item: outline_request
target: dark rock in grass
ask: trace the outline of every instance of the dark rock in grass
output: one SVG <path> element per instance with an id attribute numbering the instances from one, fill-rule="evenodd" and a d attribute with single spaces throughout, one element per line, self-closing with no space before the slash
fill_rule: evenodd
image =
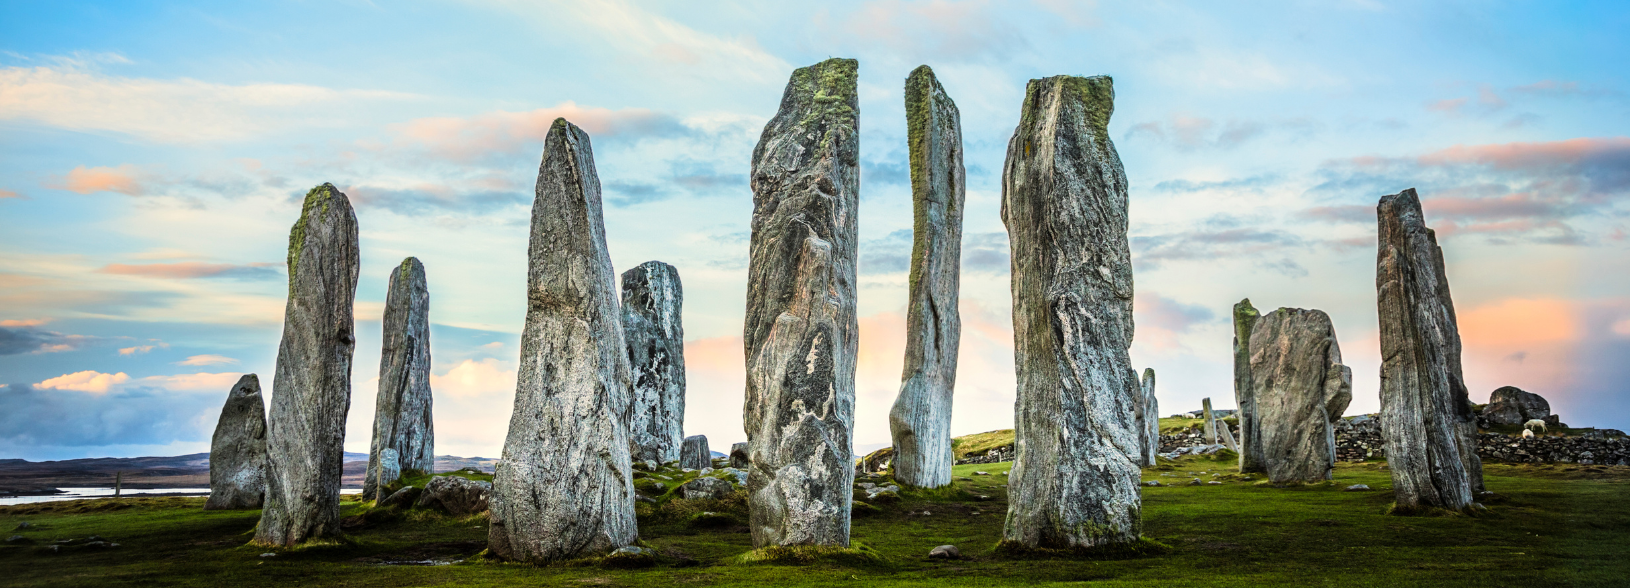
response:
<path id="1" fill-rule="evenodd" d="M 755 546 L 847 546 L 849 542 L 855 385 L 858 338 L 856 308 L 859 193 L 857 61 L 849 59 L 831 59 L 793 72 L 776 114 L 766 125 L 753 154 L 750 182 L 754 197 L 744 328 L 747 388 L 744 415 L 752 468 L 748 485 L 751 534 Z"/>
<path id="2" fill-rule="evenodd" d="M 669 461 L 679 459 L 685 407 L 686 382 L 682 317 L 683 292 L 679 274 L 673 266 L 660 261 L 648 261 L 624 272 L 621 281 L 621 317 L 630 363 L 632 386 L 629 420 L 631 449 L 635 460 Z"/>
<path id="3" fill-rule="evenodd" d="M 502 457 L 495 470 L 488 549 L 499 558 L 539 563 L 604 554 L 632 543 L 637 538 L 627 423 L 630 376 L 612 265 L 605 241 L 601 193 L 588 135 L 564 119 L 555 119 L 547 134 L 535 192 L 528 258 L 527 315 L 522 334 L 516 396 Z"/>
<path id="4" fill-rule="evenodd" d="M 749 457 L 749 453 L 748 444 L 744 442 L 733 443 L 729 455 L 729 467 L 744 470 L 750 467 L 751 463 Z"/>
<path id="5" fill-rule="evenodd" d="M 683 484 L 679 487 L 678 491 L 682 498 L 689 499 L 719 499 L 727 497 L 734 491 L 734 487 L 728 482 L 717 478 L 699 477 Z"/>
<path id="6" fill-rule="evenodd" d="M 1518 425 L 1533 419 L 1543 420 L 1551 416 L 1549 403 L 1539 395 L 1527 392 L 1513 386 L 1507 386 L 1495 390 L 1490 396 L 1489 403 L 1482 409 L 1481 416 L 1491 424 L 1506 425 Z"/>
<path id="7" fill-rule="evenodd" d="M 18 530 L 22 530 L 31 528 L 35 526 L 33 523 L 26 521 L 20 523 L 13 529 Z"/>
<path id="8" fill-rule="evenodd" d="M 1345 488 L 1345 491 L 1368 491 L 1372 489 L 1369 486 L 1365 484 L 1353 484 Z"/>
<path id="9" fill-rule="evenodd" d="M 851 513 L 852 517 L 863 517 L 881 513 L 884 511 L 880 508 L 864 501 L 854 499 L 851 503 Z"/>
<path id="10" fill-rule="evenodd" d="M 959 549 L 954 545 L 941 545 L 931 550 L 927 556 L 931 559 L 941 559 L 950 560 L 961 559 L 962 555 Z"/>
<path id="11" fill-rule="evenodd" d="M 343 471 L 345 424 L 350 406 L 352 361 L 355 344 L 353 310 L 359 267 L 358 229 L 355 214 L 346 196 L 329 183 L 308 191 L 299 219 L 291 230 L 287 264 L 289 292 L 267 423 L 268 474 L 262 515 L 254 540 L 256 544 L 289 546 L 340 533 L 339 493 Z"/>
<path id="12" fill-rule="evenodd" d="M 1327 314 L 1318 310 L 1282 308 L 1259 318 L 1250 340 L 1253 391 L 1261 455 L 1270 481 L 1274 483 L 1323 481 L 1331 479 L 1336 456 L 1333 423 L 1339 420 L 1351 400 L 1351 369 L 1343 364 L 1332 322 Z"/>
<path id="13" fill-rule="evenodd" d="M 685 436 L 680 452 L 680 467 L 684 469 L 699 470 L 711 467 L 710 450 L 708 446 L 707 438 L 703 435 Z"/>
<path id="14" fill-rule="evenodd" d="M 1128 353 L 1133 339 L 1133 279 L 1128 237 L 1128 181 L 1106 128 L 1114 106 L 1111 78 L 1058 76 L 1029 81 L 1018 127 L 1010 140 L 1002 178 L 1002 215 L 1012 251 L 1011 270 L 1017 392 L 1015 430 L 1017 453 L 1011 473 L 1009 512 L 1004 529 L 1004 540 L 1033 547 L 1084 547 L 1136 541 L 1141 533 L 1140 432 L 1132 418 L 1142 390 Z"/>
<path id="15" fill-rule="evenodd" d="M 656 562 L 656 552 L 651 549 L 633 545 L 629 545 L 613 551 L 605 556 L 601 562 L 604 567 L 615 568 L 641 568 L 654 566 Z"/>
<path id="16" fill-rule="evenodd" d="M 435 466 L 432 407 L 429 302 L 427 282 L 423 266 L 417 258 L 407 257 L 390 275 L 383 319 L 383 340 L 370 457 L 362 495 L 367 499 L 378 499 L 376 488 L 394 483 L 404 471 L 431 472 Z M 383 464 L 386 450 L 394 452 L 394 464 Z"/>
<path id="17" fill-rule="evenodd" d="M 417 507 L 439 507 L 451 514 L 461 516 L 481 513 L 488 510 L 492 484 L 484 481 L 475 481 L 455 476 L 438 476 L 430 480 L 416 502 Z"/>
<path id="18" fill-rule="evenodd" d="M 5 541 L 6 544 L 30 544 L 34 542 L 32 539 L 19 535 L 15 535 L 8 537 Z"/>
<path id="19" fill-rule="evenodd" d="M 209 456 L 210 476 L 210 494 L 204 506 L 204 510 L 257 509 L 262 507 L 266 486 L 267 453 L 265 408 L 257 375 L 247 374 L 242 376 L 230 392 L 214 432 Z"/>
<path id="20" fill-rule="evenodd" d="M 388 496 L 377 503 L 377 506 L 383 507 L 400 508 L 411 508 L 424 490 L 413 486 L 406 486 L 388 495 Z"/>

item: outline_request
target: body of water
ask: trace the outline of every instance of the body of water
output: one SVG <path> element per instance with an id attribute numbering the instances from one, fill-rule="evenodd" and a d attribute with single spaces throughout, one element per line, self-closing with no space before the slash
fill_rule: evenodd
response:
<path id="1" fill-rule="evenodd" d="M 12 496 L 0 497 L 0 506 L 33 503 L 74 500 L 110 498 L 114 497 L 114 488 L 80 488 L 62 487 L 64 493 L 44 496 Z M 161 495 L 201 496 L 209 496 L 210 488 L 202 488 L 185 488 L 123 489 L 121 497 Z M 341 488 L 341 494 L 360 494 L 361 488 Z"/>

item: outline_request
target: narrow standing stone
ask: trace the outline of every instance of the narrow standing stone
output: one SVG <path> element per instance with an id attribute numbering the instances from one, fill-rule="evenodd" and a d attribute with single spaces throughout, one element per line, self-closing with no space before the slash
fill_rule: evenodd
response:
<path id="1" fill-rule="evenodd" d="M 1145 369 L 1140 385 L 1140 398 L 1136 407 L 1135 420 L 1140 441 L 1140 452 L 1138 461 L 1140 466 L 1157 466 L 1157 458 L 1160 446 L 1159 431 L 1159 409 L 1155 391 L 1155 371 L 1151 368 Z"/>
<path id="2" fill-rule="evenodd" d="M 243 375 L 230 392 L 214 431 L 209 455 L 210 477 L 210 494 L 204 510 L 257 509 L 262 507 L 265 490 L 266 464 L 267 457 L 265 409 L 257 376 L 253 374 Z"/>
<path id="3" fill-rule="evenodd" d="M 750 523 L 754 546 L 801 545 L 848 545 L 853 474 L 852 437 L 858 331 L 856 315 L 856 265 L 859 210 L 857 60 L 831 59 L 793 72 L 775 117 L 767 124 L 754 151 L 751 176 L 754 204 L 744 336 L 747 380 L 744 420 L 753 466 L 748 480 Z"/>
<path id="4" fill-rule="evenodd" d="M 1204 434 L 1208 444 L 1216 445 L 1218 441 L 1218 437 L 1215 425 L 1215 419 L 1212 408 L 1210 397 L 1202 399 L 1203 408 L 1202 413 L 1204 429 Z"/>
<path id="5" fill-rule="evenodd" d="M 1237 452 L 1239 449 L 1234 437 L 1227 423 L 1221 419 L 1216 419 L 1215 425 L 1219 433 L 1222 443 L 1226 448 Z"/>
<path id="6" fill-rule="evenodd" d="M 680 453 L 679 464 L 681 468 L 686 469 L 700 470 L 712 466 L 711 453 L 706 437 L 702 435 L 684 437 Z"/>
<path id="7" fill-rule="evenodd" d="M 1426 227 L 1416 191 L 1412 189 L 1381 198 L 1378 208 L 1379 231 L 1377 269 L 1378 311 L 1383 362 L 1381 368 L 1381 417 L 1397 507 L 1407 510 L 1430 506 L 1458 511 L 1472 507 L 1474 491 L 1481 488 L 1481 464 L 1467 431 L 1475 432 L 1475 418 L 1461 374 L 1459 337 L 1441 251 L 1433 230 Z"/>
<path id="8" fill-rule="evenodd" d="M 1139 433 L 1132 420 L 1139 397 L 1139 381 L 1127 354 L 1133 338 L 1133 282 L 1127 234 L 1128 193 L 1125 173 L 1106 129 L 1114 104 L 1111 78 L 1059 76 L 1029 81 L 1019 125 L 1010 141 L 1003 173 L 1003 217 L 1011 244 L 1013 316 L 1017 381 L 1015 462 L 1010 474 L 1010 500 L 1003 540 L 1023 546 L 1061 548 L 1090 547 L 1139 540 L 1141 528 Z"/>
<path id="9" fill-rule="evenodd" d="M 631 447 L 634 461 L 672 462 L 679 459 L 685 408 L 686 381 L 682 319 L 683 292 L 679 274 L 673 266 L 660 261 L 649 261 L 622 273 L 621 317 L 628 353 L 632 382 L 631 407 L 629 419 Z"/>
<path id="10" fill-rule="evenodd" d="M 895 480 L 911 486 L 934 488 L 950 485 L 953 462 L 950 429 L 960 333 L 959 300 L 960 246 L 964 197 L 964 168 L 959 112 L 926 64 L 914 70 L 906 81 L 905 94 L 914 211 L 913 248 L 910 272 L 906 351 L 900 392 L 890 412 L 890 426 L 895 454 L 893 465 Z"/>
<path id="11" fill-rule="evenodd" d="M 1281 308 L 1260 318 L 1254 329 L 1250 342 L 1253 394 L 1259 425 L 1259 443 L 1269 481 L 1276 483 L 1293 482 L 1317 482 L 1331 479 L 1336 458 L 1333 423 L 1340 418 L 1351 400 L 1351 369 L 1343 364 L 1332 322 L 1326 313 L 1316 310 Z"/>
<path id="12" fill-rule="evenodd" d="M 1258 424 L 1255 401 L 1252 396 L 1254 388 L 1250 363 L 1250 342 L 1253 329 L 1260 315 L 1247 298 L 1234 305 L 1232 315 L 1234 331 L 1233 348 L 1234 370 L 1234 388 L 1240 432 L 1238 442 L 1241 447 L 1239 454 L 1239 469 L 1240 473 L 1264 472 L 1265 468 L 1258 441 Z"/>
<path id="13" fill-rule="evenodd" d="M 428 288 L 423 266 L 416 258 L 408 257 L 391 273 L 383 321 L 383 343 L 370 459 L 363 491 L 364 498 L 383 499 L 376 495 L 376 486 L 392 484 L 403 472 L 431 473 L 434 466 L 434 442 L 430 380 L 431 367 Z M 397 461 L 393 474 L 380 469 L 382 451 L 394 449 Z"/>
<path id="14" fill-rule="evenodd" d="M 538 563 L 607 553 L 632 543 L 637 538 L 627 424 L 630 375 L 611 262 L 605 244 L 601 192 L 588 135 L 564 119 L 556 119 L 547 132 L 531 216 L 526 321 L 522 332 L 516 397 L 502 458 L 496 468 L 490 504 L 489 550 L 500 558 Z"/>
<path id="15" fill-rule="evenodd" d="M 268 469 L 266 499 L 254 541 L 260 544 L 291 546 L 309 539 L 339 534 L 339 494 L 343 465 L 343 444 L 350 399 L 351 366 L 355 343 L 353 311 L 359 264 L 358 230 L 355 214 L 346 196 L 329 183 L 308 191 L 300 217 L 291 230 L 287 265 L 290 284 L 283 334 L 278 353 L 268 425 Z"/>

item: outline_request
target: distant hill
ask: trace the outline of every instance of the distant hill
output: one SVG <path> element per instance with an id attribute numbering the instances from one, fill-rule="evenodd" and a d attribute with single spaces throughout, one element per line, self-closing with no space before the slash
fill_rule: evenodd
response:
<path id="1" fill-rule="evenodd" d="M 21 459 L 0 459 L 0 494 L 32 494 L 46 492 L 62 487 L 112 487 L 116 473 L 122 473 L 124 487 L 145 489 L 156 488 L 206 487 L 209 483 L 209 453 L 197 453 L 187 455 L 167 457 L 95 458 L 34 462 Z M 444 472 L 470 468 L 491 473 L 498 460 L 494 458 L 449 456 L 436 457 L 435 472 Z M 345 452 L 342 487 L 360 489 L 366 470 L 367 453 Z"/>

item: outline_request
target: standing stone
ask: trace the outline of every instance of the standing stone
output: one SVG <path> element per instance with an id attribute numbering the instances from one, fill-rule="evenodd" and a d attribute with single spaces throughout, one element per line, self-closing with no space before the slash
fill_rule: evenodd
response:
<path id="1" fill-rule="evenodd" d="M 747 380 L 744 421 L 753 469 L 748 479 L 750 526 L 755 546 L 806 545 L 849 545 L 852 468 L 852 437 L 858 331 L 856 313 L 856 265 L 859 210 L 857 60 L 831 59 L 793 72 L 775 117 L 767 124 L 754 151 L 751 178 L 754 203 L 744 336 Z"/>
<path id="2" fill-rule="evenodd" d="M 1133 280 L 1127 234 L 1128 197 L 1126 176 L 1106 129 L 1114 104 L 1111 78 L 1059 76 L 1029 81 L 1019 125 L 1009 143 L 1004 169 L 1002 214 L 1011 245 L 1011 279 L 1017 383 L 1015 460 L 1011 471 L 1009 509 L 1003 539 L 1022 546 L 1060 548 L 1091 547 L 1139 540 L 1141 528 L 1139 432 L 1133 420 L 1141 388 L 1127 352 L 1133 339 Z"/>
<path id="3" fill-rule="evenodd" d="M 1351 400 L 1351 369 L 1341 363 L 1341 354 L 1330 318 L 1324 311 L 1280 308 L 1257 321 L 1250 342 L 1253 394 L 1259 426 L 1259 443 L 1269 481 L 1276 483 L 1322 481 L 1331 479 L 1336 458 L 1333 424 L 1340 419 Z"/>
<path id="4" fill-rule="evenodd" d="M 1239 449 L 1234 437 L 1227 423 L 1221 419 L 1217 419 L 1215 423 L 1223 445 L 1228 449 L 1237 452 Z"/>
<path id="5" fill-rule="evenodd" d="M 1202 399 L 1203 408 L 1202 414 L 1204 429 L 1204 434 L 1208 444 L 1215 445 L 1218 441 L 1218 437 L 1215 422 L 1215 417 L 1212 409 L 1210 397 Z"/>
<path id="6" fill-rule="evenodd" d="M 1260 315 L 1247 298 L 1234 305 L 1232 314 L 1234 331 L 1233 347 L 1234 359 L 1234 386 L 1240 434 L 1237 440 L 1241 448 L 1239 452 L 1239 472 L 1244 473 L 1265 472 L 1264 461 L 1260 451 L 1256 403 L 1252 395 L 1254 390 L 1250 360 L 1250 342 L 1253 329 Z"/>
<path id="7" fill-rule="evenodd" d="M 267 457 L 265 409 L 257 376 L 253 374 L 243 375 L 230 392 L 214 431 L 209 455 L 210 477 L 210 494 L 204 510 L 256 509 L 261 508 L 265 491 L 266 461 Z"/>
<path id="8" fill-rule="evenodd" d="M 254 541 L 259 544 L 291 546 L 309 539 L 339 534 L 339 495 L 343 466 L 343 444 L 350 399 L 351 366 L 355 343 L 353 308 L 359 268 L 358 223 L 347 197 L 329 183 L 308 191 L 300 217 L 291 230 L 287 265 L 290 284 L 283 332 L 277 359 L 268 424 L 268 471 L 265 503 Z"/>
<path id="9" fill-rule="evenodd" d="M 1140 385 L 1140 400 L 1136 405 L 1135 422 L 1139 432 L 1140 450 L 1138 462 L 1140 466 L 1157 466 L 1157 458 L 1160 447 L 1159 430 L 1159 407 L 1155 392 L 1155 371 L 1151 368 L 1145 369 Z"/>
<path id="10" fill-rule="evenodd" d="M 1481 463 L 1475 452 L 1475 418 L 1461 374 L 1459 336 L 1440 248 L 1433 230 L 1426 227 L 1415 189 L 1381 198 L 1378 208 L 1379 231 L 1377 269 L 1378 309 L 1382 357 L 1380 394 L 1382 427 L 1386 434 L 1386 454 L 1392 475 L 1397 507 L 1406 510 L 1431 507 L 1460 511 L 1473 505 L 1473 492 L 1481 490 Z"/>
<path id="11" fill-rule="evenodd" d="M 423 266 L 416 258 L 408 257 L 391 273 L 383 321 L 383 343 L 370 459 L 363 491 L 363 497 L 377 499 L 375 486 L 392 484 L 404 472 L 432 473 L 434 465 L 434 442 L 430 380 L 431 367 L 428 290 Z M 394 450 L 397 457 L 396 474 L 384 475 L 380 468 L 381 453 L 387 449 Z"/>
<path id="12" fill-rule="evenodd" d="M 913 250 L 910 270 L 907 339 L 901 389 L 891 411 L 889 420 L 895 454 L 893 465 L 895 480 L 910 486 L 933 488 L 950 485 L 954 455 L 951 445 L 950 427 L 960 334 L 959 289 L 960 248 L 964 195 L 964 171 L 959 112 L 926 64 L 914 70 L 906 81 L 905 96 L 914 209 Z"/>
<path id="13" fill-rule="evenodd" d="M 629 423 L 632 458 L 637 461 L 671 462 L 679 459 L 685 407 L 686 382 L 682 320 L 683 290 L 678 272 L 672 265 L 659 261 L 649 261 L 622 273 L 621 316 L 632 380 L 632 390 Z"/>
<path id="14" fill-rule="evenodd" d="M 378 492 L 385 488 L 391 483 L 401 478 L 402 470 L 399 456 L 396 450 L 388 447 L 379 451 L 375 470 L 370 474 L 374 477 L 372 481 L 375 489 L 374 498 L 376 505 L 390 495 Z"/>
<path id="15" fill-rule="evenodd" d="M 490 505 L 489 550 L 500 558 L 540 563 L 607 553 L 632 543 L 637 537 L 627 423 L 630 375 L 611 262 L 605 244 L 601 191 L 588 135 L 564 119 L 556 119 L 547 133 L 532 212 L 529 252 L 526 323 L 522 331 L 516 396 L 502 457 L 495 470 Z"/>
<path id="16" fill-rule="evenodd" d="M 684 437 L 679 457 L 679 466 L 684 469 L 700 470 L 712 466 L 711 455 L 706 436 L 701 435 Z"/>
<path id="17" fill-rule="evenodd" d="M 740 442 L 732 444 L 729 456 L 729 467 L 744 470 L 750 467 L 749 448 L 748 444 L 744 442 Z"/>

